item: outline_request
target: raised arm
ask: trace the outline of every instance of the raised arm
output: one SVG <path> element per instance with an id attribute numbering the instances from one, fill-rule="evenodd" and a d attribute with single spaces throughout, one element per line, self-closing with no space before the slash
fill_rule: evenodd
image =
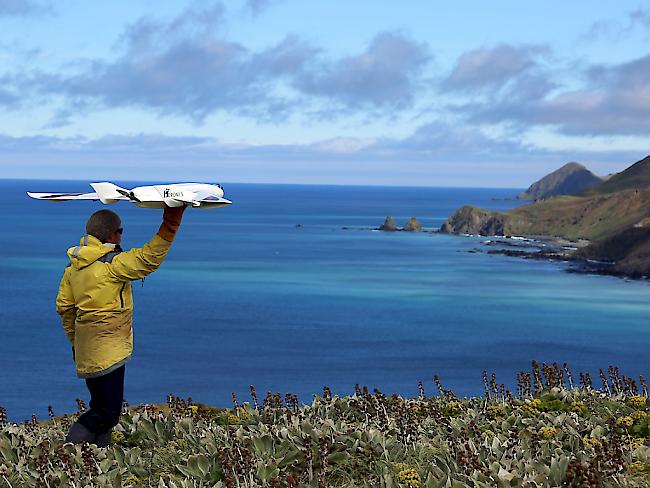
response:
<path id="1" fill-rule="evenodd" d="M 156 235 L 141 248 L 135 248 L 117 255 L 109 266 L 109 272 L 116 281 L 129 281 L 143 278 L 157 269 L 163 261 L 179 228 L 185 207 L 165 207 L 163 214 L 163 221 Z"/>
<path id="2" fill-rule="evenodd" d="M 75 331 L 75 322 L 77 309 L 69 280 L 70 267 L 66 267 L 60 283 L 59 289 L 56 300 L 56 311 L 61 317 L 64 330 L 69 341 L 74 345 Z"/>

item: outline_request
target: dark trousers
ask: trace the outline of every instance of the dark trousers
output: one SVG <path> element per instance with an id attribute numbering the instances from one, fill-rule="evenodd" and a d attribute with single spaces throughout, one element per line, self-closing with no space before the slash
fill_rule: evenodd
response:
<path id="1" fill-rule="evenodd" d="M 86 384 L 91 396 L 90 403 L 90 409 L 79 418 L 78 422 L 95 434 L 102 434 L 113 428 L 118 423 L 122 408 L 123 400 L 125 365 L 105 375 L 95 378 L 86 379 Z"/>

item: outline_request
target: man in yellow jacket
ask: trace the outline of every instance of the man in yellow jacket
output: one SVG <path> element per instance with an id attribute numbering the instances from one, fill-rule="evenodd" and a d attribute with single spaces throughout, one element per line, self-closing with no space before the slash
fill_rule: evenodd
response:
<path id="1" fill-rule="evenodd" d="M 64 271 L 56 300 L 56 309 L 62 320 L 64 330 L 73 347 L 73 355 L 78 376 L 85 379 L 91 397 L 89 409 L 71 426 L 66 442 L 88 442 L 103 446 L 109 446 L 112 428 L 118 423 L 123 401 L 124 378 L 125 364 L 130 360 L 133 349 L 132 317 L 133 307 L 131 281 L 141 279 L 156 270 L 165 258 L 179 227 L 185 206 L 176 208 L 164 207 L 163 221 L 156 235 L 142 247 L 122 252 L 120 245 L 123 230 L 119 216 L 110 210 L 100 210 L 91 215 L 86 225 L 86 234 L 82 237 L 79 245 L 68 250 L 70 264 Z"/>

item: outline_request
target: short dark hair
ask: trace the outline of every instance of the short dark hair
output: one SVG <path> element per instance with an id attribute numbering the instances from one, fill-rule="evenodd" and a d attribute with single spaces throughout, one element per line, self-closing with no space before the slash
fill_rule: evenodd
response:
<path id="1" fill-rule="evenodd" d="M 120 216 L 111 210 L 100 210 L 93 213 L 88 220 L 86 224 L 86 233 L 95 237 L 103 243 L 120 228 L 121 224 Z"/>

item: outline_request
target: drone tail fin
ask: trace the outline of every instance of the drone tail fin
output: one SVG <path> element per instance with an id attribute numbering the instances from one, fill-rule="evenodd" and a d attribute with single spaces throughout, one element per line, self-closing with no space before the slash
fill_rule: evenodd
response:
<path id="1" fill-rule="evenodd" d="M 105 204 L 115 203 L 117 201 L 126 199 L 124 194 L 128 194 L 128 190 L 127 190 L 109 182 L 101 182 L 97 183 L 91 183 L 92 188 L 95 190 L 101 202 Z"/>

